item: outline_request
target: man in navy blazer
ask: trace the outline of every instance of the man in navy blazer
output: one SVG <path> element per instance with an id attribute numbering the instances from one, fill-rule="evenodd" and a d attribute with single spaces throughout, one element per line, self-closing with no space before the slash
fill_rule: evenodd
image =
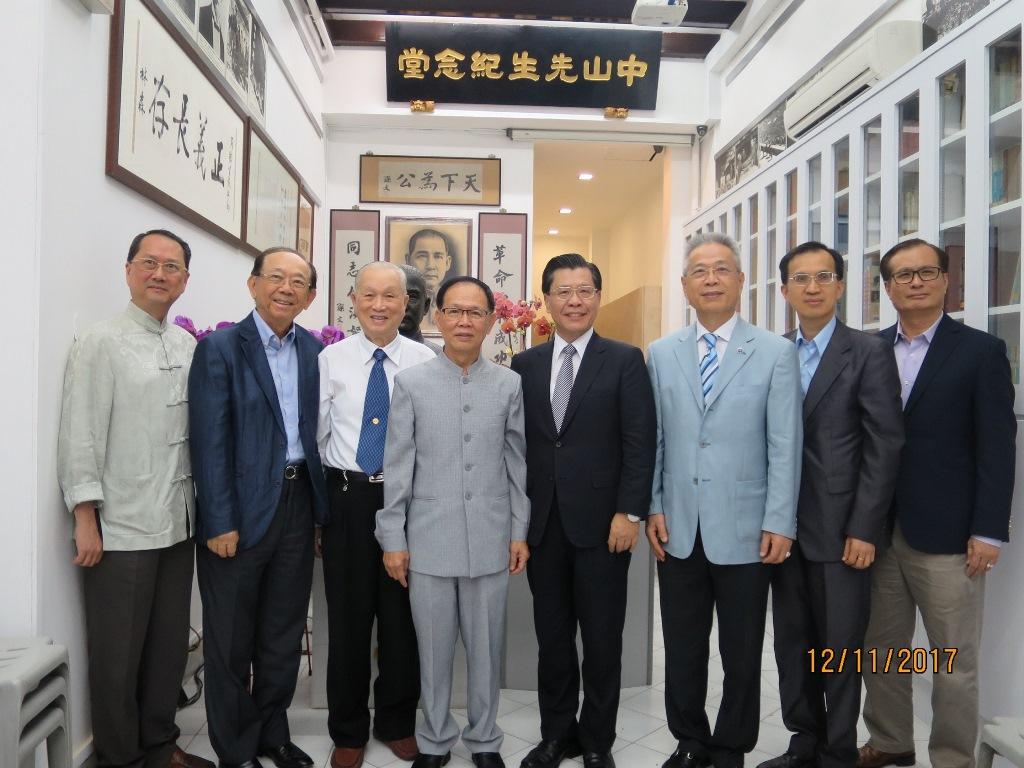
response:
<path id="1" fill-rule="evenodd" d="M 191 450 L 197 498 L 197 568 L 203 611 L 206 706 L 211 742 L 224 768 L 261 768 L 256 755 L 268 755 L 278 768 L 310 768 L 312 760 L 290 741 L 287 713 L 295 687 L 312 580 L 315 524 L 325 523 L 328 509 L 325 482 L 316 442 L 320 342 L 292 321 L 316 296 L 316 270 L 295 251 L 275 247 L 256 257 L 248 284 L 256 309 L 238 324 L 211 334 L 197 345 L 189 380 Z M 246 683 L 252 669 L 251 693 Z"/>
<path id="2" fill-rule="evenodd" d="M 1015 465 L 1014 389 L 1004 340 L 951 319 L 944 311 L 949 257 L 943 250 L 918 238 L 898 243 L 881 258 L 880 273 L 899 320 L 880 334 L 891 346 L 899 369 L 905 434 L 892 510 L 891 544 L 873 567 L 870 619 L 865 640 L 866 649 L 877 649 L 878 668 L 866 668 L 864 719 L 871 738 L 860 750 L 857 767 L 878 768 L 888 765 L 910 766 L 915 762 L 912 693 L 906 658 L 913 643 L 917 610 L 921 614 L 930 647 L 939 650 L 940 658 L 932 662 L 932 717 L 929 751 L 931 764 L 945 768 L 974 768 L 979 712 L 978 670 L 986 573 L 997 565 L 1001 543 L 1008 540 Z M 885 658 L 893 660 L 883 672 Z"/>

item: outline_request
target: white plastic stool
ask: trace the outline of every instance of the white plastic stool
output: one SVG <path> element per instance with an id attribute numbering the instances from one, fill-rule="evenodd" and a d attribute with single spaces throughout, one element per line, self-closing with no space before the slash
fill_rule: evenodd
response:
<path id="1" fill-rule="evenodd" d="M 69 687 L 67 649 L 45 638 L 0 639 L 0 768 L 34 768 L 36 749 L 46 742 L 49 768 L 71 768 Z"/>
<path id="2" fill-rule="evenodd" d="M 979 749 L 978 768 L 991 768 L 995 754 L 1000 755 L 1019 768 L 1024 767 L 1024 718 L 996 717 L 992 722 L 985 725 L 982 730 L 981 743 Z"/>

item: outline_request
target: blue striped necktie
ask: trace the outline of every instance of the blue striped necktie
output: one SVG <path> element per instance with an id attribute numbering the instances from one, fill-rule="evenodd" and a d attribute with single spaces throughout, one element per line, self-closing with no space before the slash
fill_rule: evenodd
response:
<path id="1" fill-rule="evenodd" d="M 384 450 L 390 403 L 388 384 L 382 361 L 388 357 L 383 349 L 377 348 L 373 354 L 375 360 L 368 381 L 356 458 L 357 463 L 362 471 L 370 476 L 382 471 Z"/>
<path id="2" fill-rule="evenodd" d="M 573 358 L 576 353 L 576 349 L 572 344 L 568 344 L 562 351 L 562 361 L 557 374 L 552 399 L 552 409 L 556 430 L 560 432 L 568 404 L 573 384 Z"/>
<path id="3" fill-rule="evenodd" d="M 707 350 L 700 364 L 700 370 L 703 396 L 705 404 L 707 404 L 719 367 L 719 361 L 716 346 L 716 336 L 711 333 L 705 333 L 702 337 L 706 345 Z"/>

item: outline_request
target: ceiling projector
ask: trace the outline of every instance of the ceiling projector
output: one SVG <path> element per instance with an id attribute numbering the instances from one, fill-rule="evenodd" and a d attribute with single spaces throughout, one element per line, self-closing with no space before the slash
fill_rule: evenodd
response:
<path id="1" fill-rule="evenodd" d="M 687 0 L 638 0 L 632 12 L 631 19 L 632 24 L 639 26 L 668 27 L 673 27 L 681 25 L 687 12 L 688 6 Z"/>

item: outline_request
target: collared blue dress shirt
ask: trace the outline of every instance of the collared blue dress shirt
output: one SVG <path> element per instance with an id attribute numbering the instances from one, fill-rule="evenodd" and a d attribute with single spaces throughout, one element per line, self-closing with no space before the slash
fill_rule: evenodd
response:
<path id="1" fill-rule="evenodd" d="M 294 324 L 283 339 L 279 338 L 255 309 L 252 314 L 266 354 L 281 409 L 287 440 L 287 462 L 290 464 L 305 460 L 305 454 L 300 440 L 299 429 L 298 370 Z"/>
<path id="2" fill-rule="evenodd" d="M 800 364 L 801 384 L 804 395 L 806 395 L 813 377 L 836 328 L 837 318 L 833 317 L 812 340 L 805 339 L 798 325 L 796 333 L 796 343 Z"/>

